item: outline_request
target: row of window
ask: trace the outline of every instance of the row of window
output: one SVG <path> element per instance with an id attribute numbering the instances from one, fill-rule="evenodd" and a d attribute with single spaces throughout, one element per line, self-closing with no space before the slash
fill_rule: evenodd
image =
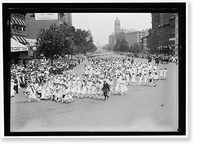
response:
<path id="1" fill-rule="evenodd" d="M 25 28 L 27 27 L 23 26 L 19 26 L 13 25 L 11 26 L 13 30 L 21 31 L 25 31 Z"/>

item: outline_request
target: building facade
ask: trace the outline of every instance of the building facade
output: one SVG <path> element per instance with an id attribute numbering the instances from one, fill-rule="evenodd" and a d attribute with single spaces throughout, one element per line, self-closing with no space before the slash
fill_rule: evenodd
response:
<path id="1" fill-rule="evenodd" d="M 142 38 L 142 49 L 145 51 L 149 50 L 148 49 L 147 43 L 148 39 L 147 41 L 148 37 L 146 37 L 148 36 Z"/>
<path id="2" fill-rule="evenodd" d="M 17 45 L 23 44 L 21 45 L 25 47 L 29 44 L 28 43 L 26 39 L 26 28 L 27 26 L 25 20 L 25 13 L 11 13 L 10 16 L 10 36 L 12 40 L 11 40 L 11 53 L 10 57 L 11 63 L 17 63 L 24 58 L 21 56 L 28 57 L 28 47 L 26 48 L 20 48 L 12 45 L 13 42 L 12 41 L 13 40 L 15 40 L 15 44 L 20 43 Z"/>
<path id="3" fill-rule="evenodd" d="M 173 18 L 174 14 L 175 13 L 152 13 L 152 27 L 151 36 L 149 36 L 149 38 L 151 37 L 152 39 L 151 43 L 151 47 L 148 47 L 151 49 L 151 53 L 163 53 L 170 54 L 174 53 L 172 51 L 174 43 L 175 29 L 175 19 Z"/>
<path id="4" fill-rule="evenodd" d="M 109 37 L 109 44 L 111 47 L 112 50 L 115 44 L 115 36 L 113 32 Z"/>
<path id="5" fill-rule="evenodd" d="M 71 13 L 27 13 L 25 17 L 25 19 L 27 26 L 26 30 L 27 38 L 32 39 L 36 39 L 40 29 L 48 29 L 50 25 L 55 24 L 58 26 L 64 22 L 70 26 L 72 25 L 72 20 Z"/>
<path id="6" fill-rule="evenodd" d="M 146 36 L 147 36 L 147 35 L 146 31 L 137 31 L 133 32 L 129 32 L 125 33 L 125 38 L 129 45 L 130 46 L 135 44 L 136 43 L 140 43 L 141 45 L 142 41 L 142 38 Z"/>
<path id="7" fill-rule="evenodd" d="M 178 24 L 179 20 L 178 14 L 176 14 L 175 17 L 175 55 L 179 55 L 178 54 L 179 45 L 178 47 L 179 44 L 179 40 L 178 42 L 179 38 L 179 22 Z"/>
<path id="8" fill-rule="evenodd" d="M 11 37 L 22 44 L 26 45 L 27 44 L 29 43 L 26 40 L 26 28 L 27 26 L 25 22 L 25 14 L 19 13 L 11 13 L 10 18 L 10 23 L 11 33 Z"/>

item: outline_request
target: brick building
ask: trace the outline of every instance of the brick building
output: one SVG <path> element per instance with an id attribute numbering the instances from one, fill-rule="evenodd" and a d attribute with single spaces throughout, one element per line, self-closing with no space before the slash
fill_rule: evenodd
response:
<path id="1" fill-rule="evenodd" d="M 174 13 L 152 13 L 152 29 L 150 32 L 150 34 L 147 41 L 152 43 L 148 43 L 148 48 L 149 48 L 151 53 L 162 53 L 173 54 L 174 43 L 175 35 L 175 22 Z"/>

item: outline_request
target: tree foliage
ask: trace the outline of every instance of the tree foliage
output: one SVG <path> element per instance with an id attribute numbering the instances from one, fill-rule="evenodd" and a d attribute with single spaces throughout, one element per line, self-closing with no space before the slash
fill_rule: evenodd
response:
<path id="1" fill-rule="evenodd" d="M 48 29 L 41 29 L 37 37 L 36 47 L 37 49 L 37 54 L 39 55 L 43 55 L 48 59 L 53 60 L 58 57 L 65 57 L 65 55 L 84 54 L 88 51 L 92 52 L 96 50 L 97 49 L 95 45 L 93 44 L 93 40 L 89 32 L 84 30 L 78 29 L 76 29 L 72 26 L 68 26 L 68 25 L 64 23 L 59 26 L 54 25 L 56 24 L 51 25 Z M 89 41 L 88 39 L 89 36 Z"/>
<path id="2" fill-rule="evenodd" d="M 125 38 L 122 39 L 118 38 L 113 48 L 113 51 L 127 52 L 129 50 L 129 46 L 127 40 L 126 42 Z"/>
<path id="3" fill-rule="evenodd" d="M 141 46 L 137 43 L 135 43 L 129 47 L 129 52 L 136 53 L 142 52 L 141 51 Z"/>

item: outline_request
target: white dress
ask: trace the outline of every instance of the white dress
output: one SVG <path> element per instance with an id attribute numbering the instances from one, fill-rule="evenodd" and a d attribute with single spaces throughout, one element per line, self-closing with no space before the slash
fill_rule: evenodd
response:
<path id="1" fill-rule="evenodd" d="M 87 93 L 87 88 L 85 84 L 84 83 L 83 88 L 81 93 L 84 95 Z"/>
<path id="2" fill-rule="evenodd" d="M 41 95 L 41 99 L 46 99 L 47 97 L 46 88 L 44 86 L 42 89 Z"/>
<path id="3" fill-rule="evenodd" d="M 31 85 L 30 87 L 28 87 L 27 91 L 29 91 L 28 99 L 38 99 L 36 96 L 36 94 L 34 89 Z"/>
<path id="4" fill-rule="evenodd" d="M 78 81 L 77 86 L 77 93 L 80 94 L 81 92 L 81 81 Z"/>
<path id="5" fill-rule="evenodd" d="M 91 93 L 92 82 L 89 82 L 87 85 L 87 94 L 90 95 Z"/>
<path id="6" fill-rule="evenodd" d="M 115 87 L 115 91 L 116 93 L 120 92 L 121 89 L 119 88 L 121 88 L 120 83 L 120 79 L 118 79 Z"/>
<path id="7" fill-rule="evenodd" d="M 167 70 L 164 70 L 163 72 L 165 79 L 167 75 Z"/>
<path id="8" fill-rule="evenodd" d="M 126 74 L 126 83 L 129 83 L 130 79 L 129 81 L 129 74 Z"/>
<path id="9" fill-rule="evenodd" d="M 160 78 L 163 78 L 164 74 L 164 71 L 162 70 L 160 70 Z"/>
<path id="10" fill-rule="evenodd" d="M 91 94 L 94 95 L 96 94 L 96 85 L 93 84 L 91 90 Z"/>
<path id="11" fill-rule="evenodd" d="M 14 90 L 14 82 L 11 82 L 11 86 L 9 87 L 11 87 L 10 92 L 11 96 L 10 94 L 11 97 L 14 96 L 15 91 Z"/>
<path id="12" fill-rule="evenodd" d="M 135 74 L 132 74 L 132 83 L 135 83 L 136 79 L 136 78 Z"/>
<path id="13" fill-rule="evenodd" d="M 127 84 L 126 86 L 126 81 L 124 79 L 121 83 L 121 92 L 125 92 L 128 91 Z"/>
<path id="14" fill-rule="evenodd" d="M 146 74 L 145 76 L 144 74 L 144 84 L 147 84 L 148 79 Z"/>
<path id="15" fill-rule="evenodd" d="M 143 81 L 144 76 L 142 74 L 141 77 L 139 79 L 139 84 L 140 86 Z"/>

